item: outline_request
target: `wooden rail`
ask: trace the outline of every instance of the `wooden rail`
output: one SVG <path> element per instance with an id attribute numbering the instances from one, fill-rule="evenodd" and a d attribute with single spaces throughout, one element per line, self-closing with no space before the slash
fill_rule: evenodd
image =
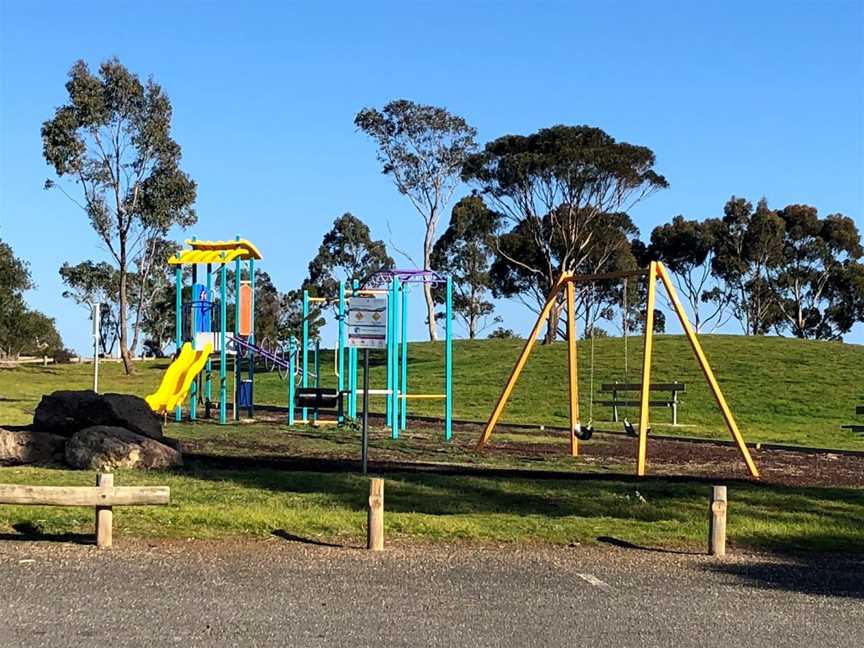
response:
<path id="1" fill-rule="evenodd" d="M 166 486 L 147 486 L 113 487 L 113 473 L 98 473 L 96 487 L 31 486 L 27 485 L 0 485 L 0 505 L 84 506 L 91 506 L 96 508 L 96 525 L 97 547 L 112 547 L 113 506 L 166 505 L 170 503 L 170 488 Z"/>

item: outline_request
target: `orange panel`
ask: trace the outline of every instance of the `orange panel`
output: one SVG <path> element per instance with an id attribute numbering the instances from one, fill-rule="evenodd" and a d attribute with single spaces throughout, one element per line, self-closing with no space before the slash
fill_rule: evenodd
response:
<path id="1" fill-rule="evenodd" d="M 252 335 L 252 298 L 253 294 L 251 285 L 247 282 L 241 284 L 240 289 L 240 313 L 238 333 L 243 336 L 248 336 Z"/>

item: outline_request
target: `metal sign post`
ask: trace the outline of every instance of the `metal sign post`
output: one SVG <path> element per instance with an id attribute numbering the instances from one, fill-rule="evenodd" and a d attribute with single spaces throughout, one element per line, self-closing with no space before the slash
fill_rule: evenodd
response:
<path id="1" fill-rule="evenodd" d="M 98 377 L 100 330 L 101 302 L 90 303 L 91 309 L 91 316 L 93 324 L 93 348 L 94 352 L 93 363 L 94 367 L 93 374 L 93 391 L 98 393 Z"/>
<path id="2" fill-rule="evenodd" d="M 368 424 L 369 402 L 369 349 L 364 347 L 364 371 L 363 394 L 363 408 L 361 452 L 362 470 L 363 475 L 367 475 L 368 459 Z"/>
<path id="3" fill-rule="evenodd" d="M 369 349 L 379 348 L 383 349 L 387 348 L 388 323 L 388 303 L 386 299 L 363 297 L 353 297 L 349 300 L 348 311 L 347 346 L 364 349 L 363 409 L 361 451 L 362 474 L 367 474 L 368 464 L 368 426 L 369 404 Z"/>

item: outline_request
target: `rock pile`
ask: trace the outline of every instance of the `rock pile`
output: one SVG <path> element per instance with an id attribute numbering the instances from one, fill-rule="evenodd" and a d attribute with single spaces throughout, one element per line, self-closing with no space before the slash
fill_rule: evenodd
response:
<path id="1" fill-rule="evenodd" d="M 65 463 L 74 468 L 108 471 L 118 468 L 164 468 L 182 465 L 182 457 L 176 443 L 163 436 L 161 423 L 144 400 L 136 396 L 119 394 L 97 394 L 91 390 L 75 391 L 62 390 L 44 396 L 36 409 L 32 426 L 21 429 L 0 429 L 0 465 L 11 465 L 35 463 Z"/>

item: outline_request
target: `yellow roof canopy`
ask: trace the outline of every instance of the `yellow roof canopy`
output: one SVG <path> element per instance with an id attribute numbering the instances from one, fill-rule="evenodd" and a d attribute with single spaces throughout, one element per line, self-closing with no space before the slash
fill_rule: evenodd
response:
<path id="1" fill-rule="evenodd" d="M 263 257 L 258 250 L 250 241 L 244 239 L 224 241 L 186 240 L 191 249 L 182 251 L 169 259 L 168 263 L 173 265 L 194 264 L 206 264 L 211 263 L 222 264 L 237 260 L 261 259 Z"/>

